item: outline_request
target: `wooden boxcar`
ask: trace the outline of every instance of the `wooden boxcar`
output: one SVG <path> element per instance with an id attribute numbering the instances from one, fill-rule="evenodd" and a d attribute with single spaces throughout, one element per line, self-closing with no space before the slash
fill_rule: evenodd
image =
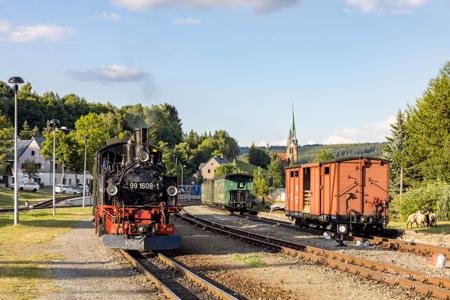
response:
<path id="1" fill-rule="evenodd" d="M 325 227 L 330 225 L 340 233 L 347 233 L 351 231 L 366 231 L 382 229 L 388 222 L 389 184 L 389 166 L 387 161 L 382 159 L 363 157 L 358 157 L 322 163 L 314 163 L 294 166 L 286 168 L 286 203 L 285 207 L 286 215 L 290 217 L 298 224 L 313 224 Z"/>
<path id="2" fill-rule="evenodd" d="M 242 174 L 230 174 L 221 176 L 204 182 L 201 188 L 201 199 L 204 204 L 224 208 L 232 212 L 238 211 L 241 212 L 246 212 L 249 207 L 251 202 L 250 198 L 253 190 L 252 176 L 246 174 Z"/>

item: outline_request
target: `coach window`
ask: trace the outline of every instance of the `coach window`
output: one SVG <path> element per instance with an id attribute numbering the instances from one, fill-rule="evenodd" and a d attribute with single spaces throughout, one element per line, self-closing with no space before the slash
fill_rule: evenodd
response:
<path id="1" fill-rule="evenodd" d="M 295 172 L 295 177 L 298 177 L 299 175 L 299 171 L 297 169 Z"/>
<path id="2" fill-rule="evenodd" d="M 324 168 L 324 174 L 329 174 L 330 172 L 330 167 L 328 166 Z"/>
<path id="3" fill-rule="evenodd" d="M 294 171 L 290 171 L 290 177 L 294 177 Z"/>

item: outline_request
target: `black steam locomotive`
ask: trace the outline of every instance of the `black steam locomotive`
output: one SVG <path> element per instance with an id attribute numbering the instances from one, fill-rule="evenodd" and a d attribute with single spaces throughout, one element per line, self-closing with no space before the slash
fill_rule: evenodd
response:
<path id="1" fill-rule="evenodd" d="M 134 139 L 116 140 L 98 151 L 96 157 L 96 186 L 94 194 L 95 220 L 96 233 L 102 236 L 104 244 L 112 248 L 117 248 L 139 250 L 156 250 L 173 249 L 179 247 L 182 239 L 175 232 L 174 225 L 169 223 L 170 214 L 178 211 L 176 177 L 165 176 L 165 166 L 162 160 L 162 152 L 149 142 L 147 127 L 134 130 Z"/>

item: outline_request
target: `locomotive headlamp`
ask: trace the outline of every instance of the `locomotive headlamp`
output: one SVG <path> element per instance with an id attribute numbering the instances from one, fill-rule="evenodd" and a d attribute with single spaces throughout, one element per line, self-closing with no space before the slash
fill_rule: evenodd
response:
<path id="1" fill-rule="evenodd" d="M 338 225 L 337 230 L 339 233 L 343 234 L 347 233 L 347 226 L 343 224 L 339 224 L 341 225 Z"/>
<path id="2" fill-rule="evenodd" d="M 147 151 L 143 150 L 141 150 L 138 155 L 138 159 L 142 162 L 147 162 L 150 158 L 149 153 Z"/>
<path id="3" fill-rule="evenodd" d="M 174 186 L 169 186 L 167 189 L 167 194 L 172 197 L 176 196 L 178 192 L 178 189 Z"/>
<path id="4" fill-rule="evenodd" d="M 148 232 L 147 231 L 147 227 L 145 226 L 139 226 L 138 229 L 139 232 L 142 233 Z"/>
<path id="5" fill-rule="evenodd" d="M 118 189 L 115 185 L 111 184 L 107 187 L 106 191 L 108 195 L 113 196 L 117 194 L 118 193 Z"/>

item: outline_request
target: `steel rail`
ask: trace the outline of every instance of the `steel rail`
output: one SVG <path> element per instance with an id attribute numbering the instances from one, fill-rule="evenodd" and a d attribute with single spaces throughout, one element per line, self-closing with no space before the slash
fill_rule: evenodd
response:
<path id="1" fill-rule="evenodd" d="M 356 240 L 362 240 L 360 241 L 368 240 L 373 245 L 379 246 L 384 249 L 389 249 L 398 251 L 418 254 L 424 256 L 430 256 L 433 254 L 443 254 L 447 259 L 450 258 L 450 248 L 413 242 L 403 241 L 403 240 L 387 238 L 378 236 L 347 236 L 346 239 L 351 241 Z M 326 231 L 324 230 L 309 228 L 303 228 L 293 225 L 286 221 L 276 220 L 262 217 L 247 215 L 235 215 L 235 216 L 253 221 L 260 222 L 299 231 L 307 232 L 319 235 Z"/>
<path id="2" fill-rule="evenodd" d="M 197 275 L 185 267 L 176 262 L 170 258 L 160 253 L 157 253 L 157 259 L 165 265 L 175 270 L 185 277 L 185 278 L 201 287 L 219 299 L 228 300 L 236 300 L 238 299 L 225 291 Z M 173 299 L 181 299 L 180 297 L 154 275 L 141 263 L 127 251 L 121 249 L 120 251 L 125 258 L 131 262 L 134 266 L 145 274 L 147 278 L 157 286 L 157 288 L 161 289 L 168 298 Z"/>
<path id="3" fill-rule="evenodd" d="M 43 209 L 50 208 L 50 207 L 52 203 L 52 199 L 49 200 L 46 200 L 35 204 L 30 207 L 21 207 L 20 206 L 19 211 L 26 211 L 36 209 Z M 57 204 L 58 203 L 67 200 L 79 198 L 78 194 L 77 196 L 68 196 L 60 197 L 55 200 Z M 13 211 L 15 210 L 12 208 L 0 208 L 0 213 L 14 212 Z"/>
<path id="4" fill-rule="evenodd" d="M 119 252 L 136 268 L 140 271 L 144 273 L 147 278 L 170 299 L 175 300 L 181 300 L 181 298 L 176 295 L 173 291 L 162 282 L 154 275 L 138 260 L 131 255 L 128 251 L 119 248 Z"/>
<path id="5" fill-rule="evenodd" d="M 443 299 L 450 299 L 450 284 L 449 280 L 445 278 L 429 277 L 423 274 L 394 266 L 354 257 L 343 254 L 330 251 L 319 248 L 286 241 L 248 232 L 213 222 L 186 213 L 177 215 L 182 219 L 194 225 L 259 246 L 293 256 L 299 257 L 337 269 L 391 285 L 413 290 L 421 294 L 428 296 L 432 296 Z"/>
<path id="6" fill-rule="evenodd" d="M 225 291 L 202 278 L 173 260 L 162 254 L 158 252 L 158 258 L 167 265 L 178 271 L 191 281 L 196 283 L 210 292 L 220 299 L 232 300 L 236 300 L 238 299 Z"/>

